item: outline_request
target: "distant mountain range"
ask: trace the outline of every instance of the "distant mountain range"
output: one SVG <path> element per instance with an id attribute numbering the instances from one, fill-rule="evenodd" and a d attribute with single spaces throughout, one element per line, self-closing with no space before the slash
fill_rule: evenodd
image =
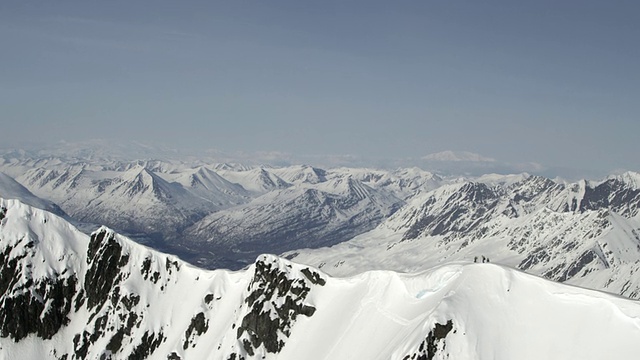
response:
<path id="1" fill-rule="evenodd" d="M 332 275 L 347 276 L 370 270 L 420 271 L 451 261 L 489 261 L 519 269 L 554 280 L 607 291 L 640 299 L 640 280 L 636 275 L 640 267 L 640 174 L 629 172 L 597 181 L 566 182 L 527 174 L 505 175 L 490 174 L 477 177 L 442 176 L 414 168 L 390 170 L 345 167 L 325 169 L 304 165 L 279 167 L 216 163 L 205 164 L 198 160 L 122 160 L 91 152 L 89 157 L 29 155 L 10 153 L 1 158 L 0 195 L 65 215 L 76 224 L 97 224 L 82 229 L 96 230 L 102 224 L 135 238 L 138 242 L 174 254 L 201 267 L 239 269 L 249 265 L 262 253 L 282 254 L 288 258 L 315 266 Z"/>
<path id="2" fill-rule="evenodd" d="M 131 161 L 107 160 L 102 155 L 98 161 L 52 157 L 38 159 L 30 157 L 5 159 L 0 169 L 41 198 L 54 203 L 79 222 L 106 225 L 133 236 L 147 244 L 179 255 L 202 266 L 237 268 L 250 264 L 262 252 L 280 252 L 303 247 L 328 246 L 348 240 L 361 233 L 372 229 L 399 208 L 415 193 L 438 185 L 443 179 L 430 173 L 415 169 L 402 169 L 395 171 L 344 168 L 325 170 L 309 166 L 293 166 L 281 168 L 230 164 L 195 164 L 176 161 L 142 160 Z"/>

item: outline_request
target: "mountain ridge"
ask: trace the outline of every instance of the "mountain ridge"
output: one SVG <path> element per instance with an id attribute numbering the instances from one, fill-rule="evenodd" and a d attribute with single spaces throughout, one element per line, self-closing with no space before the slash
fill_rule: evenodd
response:
<path id="1" fill-rule="evenodd" d="M 345 276 L 372 269 L 392 269 L 398 271 L 413 271 L 434 266 L 444 261 L 488 259 L 555 280 L 613 292 L 634 298 L 640 297 L 640 279 L 636 273 L 640 268 L 640 201 L 637 190 L 630 184 L 614 180 L 590 183 L 582 182 L 566 185 L 557 183 L 545 178 L 531 176 L 519 181 L 500 184 L 468 181 L 447 184 L 412 198 L 407 205 L 389 217 L 374 229 L 351 240 L 331 247 L 293 250 L 283 256 L 320 267 L 332 275 Z"/>
<path id="2" fill-rule="evenodd" d="M 640 303 L 601 292 L 563 285 L 494 264 L 449 263 L 415 274 L 374 271 L 343 279 L 330 277 L 322 271 L 272 255 L 261 255 L 248 269 L 235 272 L 223 270 L 208 271 L 193 267 L 170 255 L 162 254 L 136 243 L 104 227 L 90 235 L 83 234 L 61 218 L 13 200 L 0 199 L 0 231 L 0 320 L 0 358 L 51 359 L 239 359 L 345 359 L 357 357 L 372 359 L 514 359 L 569 359 L 634 358 L 640 349 Z"/>

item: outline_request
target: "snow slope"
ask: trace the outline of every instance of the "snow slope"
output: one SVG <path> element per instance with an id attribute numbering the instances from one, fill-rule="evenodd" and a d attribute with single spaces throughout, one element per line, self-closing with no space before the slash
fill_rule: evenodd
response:
<path id="1" fill-rule="evenodd" d="M 640 351 L 640 303 L 591 290 L 556 283 L 494 264 L 452 263 L 414 274 L 374 271 L 347 278 L 333 278 L 316 269 L 268 255 L 261 256 L 248 269 L 238 272 L 200 270 L 173 257 L 152 251 L 102 227 L 89 238 L 58 217 L 13 200 L 0 200 L 0 303 L 0 359 L 146 359 L 356 359 L 469 359 L 490 360 L 533 359 L 635 359 Z"/>
<path id="2" fill-rule="evenodd" d="M 66 216 L 63 210 L 57 205 L 51 201 L 45 200 L 36 196 L 10 176 L 0 172 L 0 197 L 7 199 L 17 199 L 24 203 L 37 208 L 43 209 L 61 216 Z"/>

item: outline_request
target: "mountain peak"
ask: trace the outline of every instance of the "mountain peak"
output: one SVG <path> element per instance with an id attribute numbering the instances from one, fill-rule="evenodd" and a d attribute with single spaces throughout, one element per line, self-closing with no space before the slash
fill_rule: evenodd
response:
<path id="1" fill-rule="evenodd" d="M 620 181 L 626 184 L 634 189 L 640 189 L 640 173 L 632 171 L 628 171 L 621 174 L 608 177 L 608 179 L 615 179 Z"/>

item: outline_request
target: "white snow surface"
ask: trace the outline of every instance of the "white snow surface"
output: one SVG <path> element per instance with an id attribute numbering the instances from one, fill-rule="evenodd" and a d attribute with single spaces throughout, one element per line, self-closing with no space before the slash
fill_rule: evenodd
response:
<path id="1" fill-rule="evenodd" d="M 26 204 L 55 213 L 59 215 L 64 215 L 64 213 L 57 205 L 50 201 L 37 197 L 21 184 L 11 177 L 1 172 L 0 173 L 0 197 L 7 199 L 16 199 Z"/>
<path id="2" fill-rule="evenodd" d="M 94 334 L 103 318 L 106 326 L 88 348 L 86 358 L 128 358 L 147 334 L 162 334 L 163 339 L 147 358 L 166 359 L 170 353 L 184 359 L 229 359 L 232 354 L 247 359 L 400 359 L 426 357 L 428 338 L 432 339 L 431 355 L 433 359 L 523 360 L 530 359 L 636 359 L 640 349 L 640 303 L 600 292 L 556 283 L 500 265 L 451 262 L 412 274 L 387 271 L 372 271 L 344 278 L 333 278 L 319 270 L 269 255 L 260 256 L 248 269 L 238 272 L 201 270 L 184 263 L 172 256 L 161 254 L 103 228 L 96 232 L 112 238 L 126 256 L 126 263 L 119 270 L 122 276 L 118 292 L 111 291 L 102 306 L 93 309 L 83 305 L 68 315 L 70 321 L 47 341 L 32 334 L 17 342 L 7 336 L 0 337 L 0 359 L 47 359 L 75 353 L 74 336 L 86 332 Z M 12 290 L 31 291 L 26 281 L 76 275 L 81 287 L 89 268 L 98 258 L 87 258 L 90 239 L 57 216 L 12 200 L 1 199 L 0 204 L 6 210 L 0 225 L 0 251 L 10 248 L 9 257 L 20 259 L 26 273 L 17 278 Z M 238 329 L 251 309 L 249 298 L 254 294 L 262 294 L 257 301 L 272 319 L 279 318 L 275 309 L 284 304 L 285 298 L 274 295 L 270 298 L 259 291 L 271 285 L 257 280 L 265 267 L 279 273 L 278 284 L 303 284 L 310 289 L 300 302 L 315 309 L 311 316 L 300 315 L 289 323 L 288 335 L 276 330 L 284 346 L 277 352 L 269 352 L 264 344 L 252 348 L 252 356 L 241 343 Z M 133 313 L 137 314 L 130 335 L 125 335 L 118 351 L 107 350 L 116 330 L 123 326 Z M 190 325 L 201 312 L 207 325 L 202 333 L 188 332 Z M 123 300 L 127 297 L 139 296 L 139 302 L 127 311 Z M 156 282 L 145 276 L 145 261 L 149 264 L 149 274 L 157 273 Z M 2 307 L 13 292 L 2 296 Z M 306 273 L 317 275 L 314 282 Z M 441 331 L 449 323 L 450 331 Z"/>

